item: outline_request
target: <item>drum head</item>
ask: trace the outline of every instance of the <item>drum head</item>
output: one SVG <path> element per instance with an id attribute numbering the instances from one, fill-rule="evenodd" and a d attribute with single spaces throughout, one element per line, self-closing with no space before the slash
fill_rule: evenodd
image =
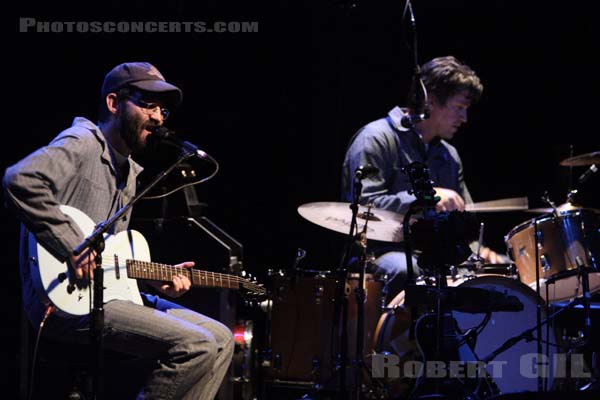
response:
<path id="1" fill-rule="evenodd" d="M 479 359 L 485 359 L 508 340 L 519 335 L 526 330 L 536 326 L 537 295 L 532 289 L 516 280 L 497 276 L 483 276 L 466 281 L 458 286 L 471 287 L 497 291 L 510 296 L 515 296 L 524 304 L 524 309 L 519 312 L 493 312 L 489 321 L 477 336 L 474 351 Z M 495 357 L 488 365 L 486 369 L 502 393 L 510 393 L 522 391 L 538 391 L 538 380 L 535 374 L 537 355 L 537 340 L 529 341 L 522 340 Z M 486 314 L 470 314 L 458 312 L 452 312 L 462 332 L 480 325 Z M 543 375 L 548 377 L 548 388 L 551 388 L 553 379 L 552 364 L 553 355 L 556 351 L 554 346 L 549 346 L 549 368 L 545 370 Z M 552 330 L 548 331 L 545 325 L 542 330 L 542 340 L 555 344 L 556 340 Z M 546 345 L 543 344 L 542 351 L 546 352 Z M 542 319 L 546 318 L 543 312 Z"/>

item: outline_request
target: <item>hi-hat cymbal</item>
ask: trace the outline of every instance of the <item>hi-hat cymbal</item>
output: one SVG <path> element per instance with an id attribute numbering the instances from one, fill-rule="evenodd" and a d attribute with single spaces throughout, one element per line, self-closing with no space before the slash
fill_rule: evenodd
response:
<path id="1" fill-rule="evenodd" d="M 357 226 L 358 232 L 362 231 L 367 221 L 367 239 L 389 242 L 399 242 L 403 241 L 402 227 L 403 215 L 398 213 L 386 210 L 371 208 L 370 214 L 367 214 L 368 207 L 360 205 L 357 217 Z M 344 234 L 348 234 L 349 232 L 352 214 L 349 203 L 335 202 L 316 202 L 304 204 L 297 208 L 300 215 L 309 221 L 325 228 Z"/>
<path id="2" fill-rule="evenodd" d="M 560 165 L 565 166 L 585 166 L 600 163 L 600 150 L 595 152 L 589 153 L 565 159 L 560 162 Z"/>

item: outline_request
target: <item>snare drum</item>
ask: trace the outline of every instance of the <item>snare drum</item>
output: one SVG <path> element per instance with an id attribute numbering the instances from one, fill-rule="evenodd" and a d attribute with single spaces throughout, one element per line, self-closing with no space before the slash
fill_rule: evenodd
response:
<path id="1" fill-rule="evenodd" d="M 582 209 L 567 205 L 558 208 L 559 216 L 549 215 L 527 221 L 514 228 L 506 235 L 505 239 L 509 253 L 517 266 L 520 280 L 525 284 L 535 289 L 536 285 L 536 265 L 539 265 L 540 289 L 540 294 L 545 300 L 546 296 L 546 280 L 559 273 L 577 268 L 579 263 L 598 270 L 600 259 L 600 214 L 597 210 Z M 548 287 L 549 302 L 561 301 L 577 297 L 582 294 L 581 282 L 577 276 L 571 276 L 557 281 Z M 600 273 L 589 273 L 590 291 L 593 293 L 600 290 Z M 536 224 L 537 234 L 538 259 L 535 253 L 536 237 Z"/>
<path id="2" fill-rule="evenodd" d="M 482 275 L 474 277 L 456 278 L 448 282 L 448 286 L 470 287 L 498 291 L 507 295 L 515 296 L 525 305 L 521 312 L 493 312 L 487 324 L 476 337 L 475 345 L 472 350 L 479 360 L 485 358 L 509 339 L 536 325 L 537 295 L 533 290 L 517 280 L 497 275 Z M 414 340 L 409 338 L 412 319 L 410 308 L 404 306 L 404 292 L 401 292 L 389 305 L 389 311 L 382 315 L 377 326 L 375 349 L 378 354 L 389 352 L 400 357 L 400 372 L 404 371 L 402 365 L 408 361 L 422 360 Z M 537 379 L 522 374 L 522 369 L 532 365 L 531 355 L 537 354 L 537 341 L 521 341 L 492 360 L 495 363 L 488 363 L 485 369 L 502 394 L 523 391 L 537 391 Z M 479 325 L 486 316 L 482 313 L 467 313 L 452 311 L 460 332 L 464 332 Z M 402 378 L 388 382 L 395 396 L 406 395 L 415 382 L 413 378 Z M 553 330 L 547 336 L 545 327 L 543 331 L 544 340 L 556 344 Z M 552 368 L 548 368 L 548 388 L 552 385 L 553 377 Z M 552 346 L 548 357 L 552 361 L 555 350 Z M 542 320 L 546 316 L 542 313 Z"/>
<path id="3" fill-rule="evenodd" d="M 328 382 L 332 376 L 334 368 L 333 360 L 336 356 L 336 337 L 342 324 L 335 325 L 335 304 L 336 280 L 326 275 L 317 275 L 310 277 L 303 276 L 297 277 L 277 276 L 273 278 L 270 343 L 271 359 L 266 371 L 267 378 L 300 382 Z M 373 347 L 375 326 L 381 315 L 381 296 L 382 282 L 376 280 L 368 273 L 365 277 L 364 330 L 364 356 L 373 352 Z M 358 307 L 355 294 L 359 283 L 358 274 L 350 274 L 345 284 L 344 293 L 347 303 L 348 358 L 356 358 L 356 347 Z"/>

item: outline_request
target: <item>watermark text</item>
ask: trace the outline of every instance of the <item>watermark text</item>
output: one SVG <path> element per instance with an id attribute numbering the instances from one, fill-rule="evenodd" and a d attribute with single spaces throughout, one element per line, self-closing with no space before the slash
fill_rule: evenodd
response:
<path id="1" fill-rule="evenodd" d="M 24 33 L 254 33 L 258 32 L 258 21 L 217 21 L 213 22 L 199 21 L 42 21 L 29 17 L 21 17 L 19 20 L 19 32 Z"/>

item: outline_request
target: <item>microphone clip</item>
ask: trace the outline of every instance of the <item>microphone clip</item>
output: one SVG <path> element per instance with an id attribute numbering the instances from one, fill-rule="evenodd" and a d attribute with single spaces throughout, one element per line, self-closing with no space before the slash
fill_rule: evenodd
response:
<path id="1" fill-rule="evenodd" d="M 372 176 L 378 173 L 379 172 L 379 168 L 375 167 L 370 164 L 365 164 L 367 165 L 361 165 L 355 169 L 355 179 L 357 180 L 361 180 L 368 177 Z"/>

